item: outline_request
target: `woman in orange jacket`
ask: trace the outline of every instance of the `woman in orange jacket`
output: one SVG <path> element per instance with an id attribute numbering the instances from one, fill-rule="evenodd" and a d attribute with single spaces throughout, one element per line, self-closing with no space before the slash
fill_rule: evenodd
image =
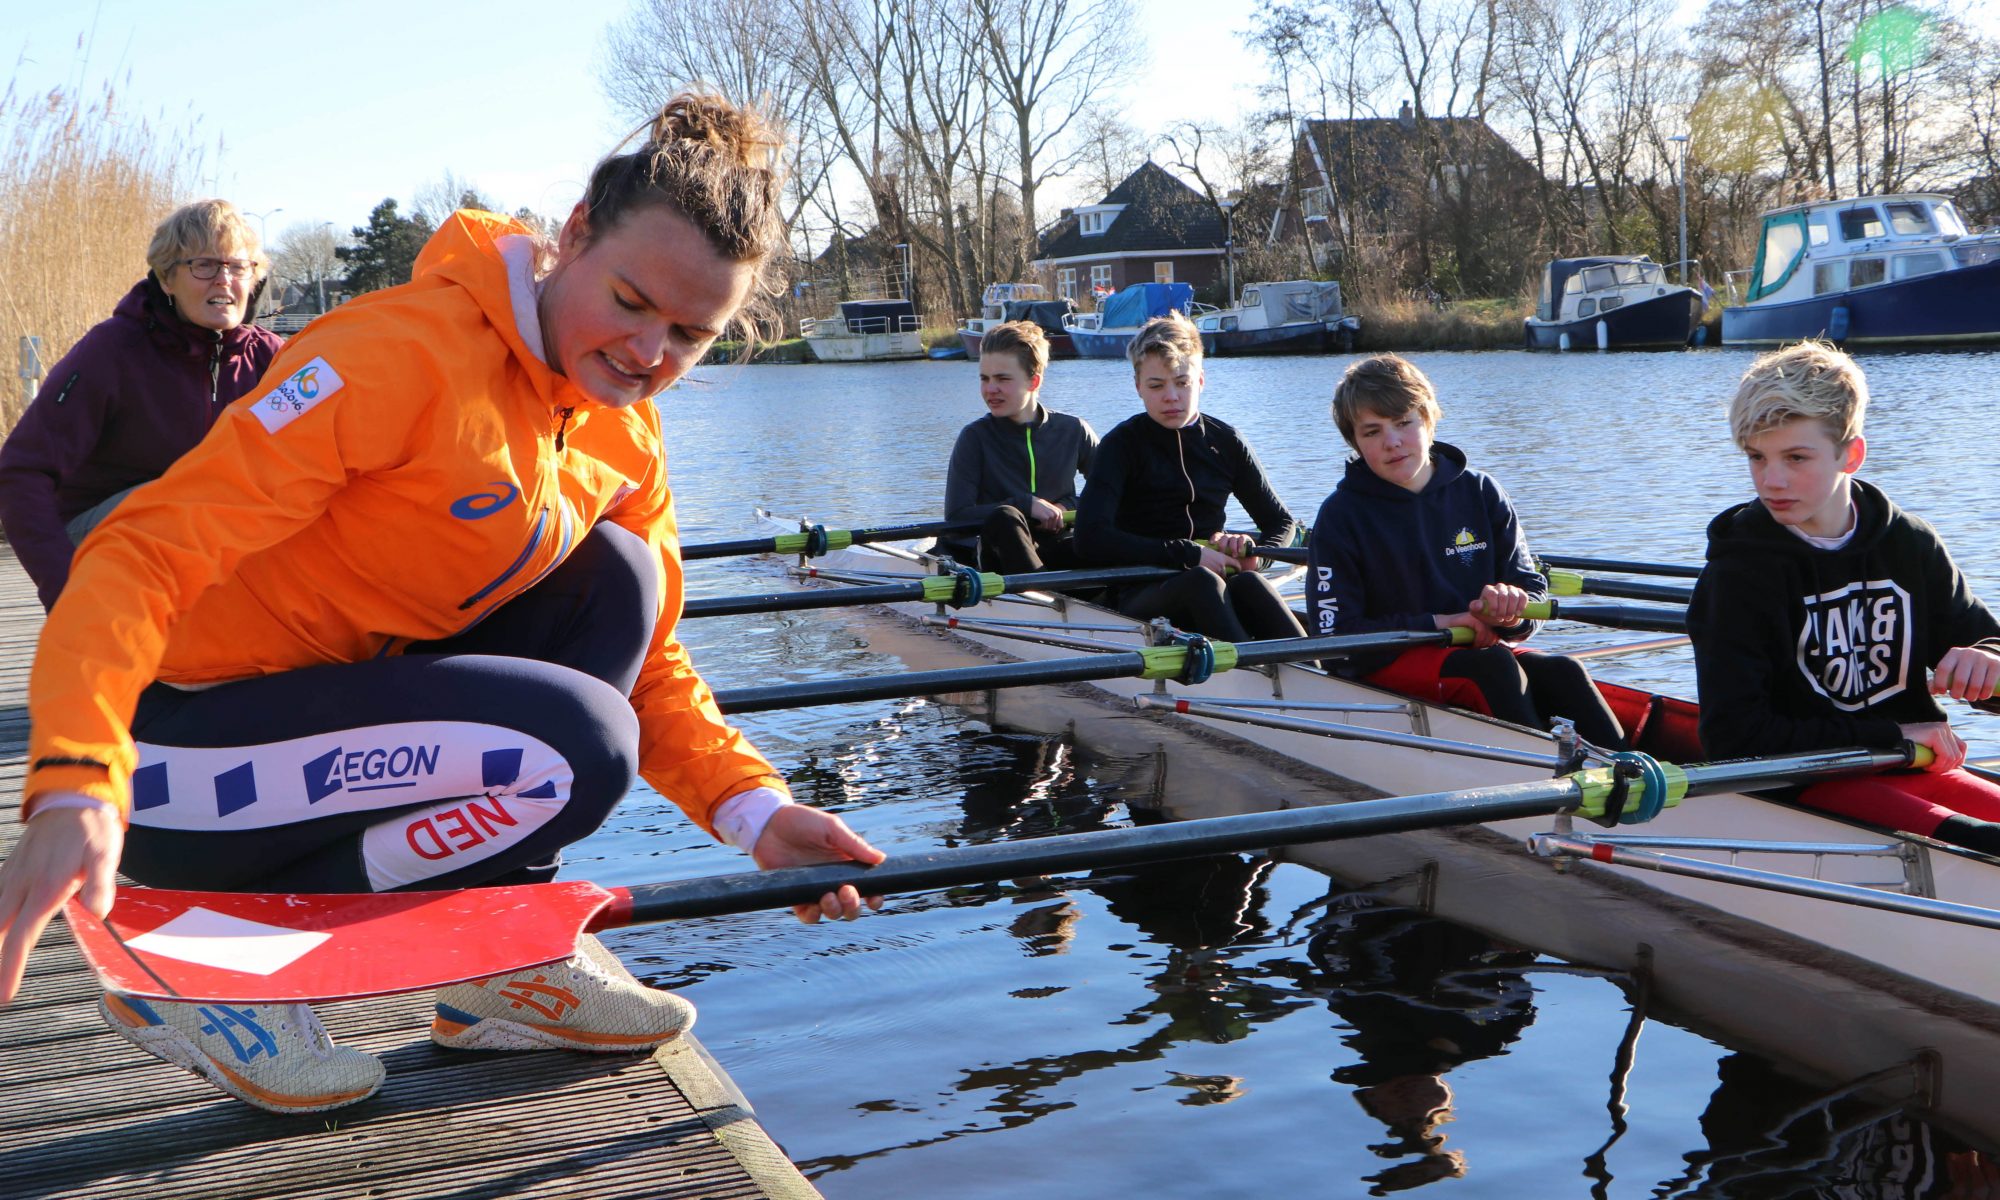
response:
<path id="1" fill-rule="evenodd" d="M 674 384 L 764 287 L 764 268 L 781 242 L 774 134 L 753 114 L 713 97 L 680 96 L 665 106 L 639 150 L 603 159 L 552 248 L 506 218 L 465 211 L 448 220 L 419 256 L 411 283 L 350 301 L 292 342 L 253 392 L 160 480 L 137 491 L 80 546 L 69 585 L 46 623 L 30 683 L 32 729 L 21 841 L 0 874 L 0 1004 L 13 998 L 31 945 L 68 895 L 106 913 L 118 868 L 146 885 L 253 891 L 374 891 L 451 888 L 551 878 L 563 847 L 594 830 L 639 774 L 712 833 L 769 867 L 883 857 L 833 815 L 791 803 L 778 774 L 722 716 L 674 634 L 683 582 L 656 395 Z M 307 1007 L 168 1004 L 112 994 L 103 1013 L 117 1033 L 262 1108 L 306 1112 L 354 1102 L 378 1088 L 383 1068 L 371 1055 L 333 1046 Z M 677 1035 L 694 1017 L 684 999 L 642 986 L 589 937 L 567 964 L 451 987 L 439 994 L 433 1040 L 469 1049 L 647 1050 Z M 848 886 L 799 911 L 802 919 L 856 916 L 863 900 Z"/>

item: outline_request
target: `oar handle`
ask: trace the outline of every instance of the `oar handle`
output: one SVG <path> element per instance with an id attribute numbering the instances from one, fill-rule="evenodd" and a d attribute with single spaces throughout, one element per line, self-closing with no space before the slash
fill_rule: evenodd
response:
<path id="1" fill-rule="evenodd" d="M 746 912 L 811 902 L 847 883 L 868 895 L 885 895 L 991 882 L 1039 875 L 1102 869 L 1334 839 L 1551 814 L 1575 802 L 1577 786 L 1565 778 L 1482 789 L 1474 799 L 1452 792 L 1220 817 L 896 855 L 874 868 L 847 863 L 780 869 L 614 889 L 614 903 L 592 926 L 596 928 L 651 921 Z"/>
<path id="2" fill-rule="evenodd" d="M 1612 604 L 1579 604 L 1566 600 L 1546 599 L 1527 603 L 1523 616 L 1533 620 L 1564 620 L 1639 631 L 1680 633 L 1686 631 L 1686 613 L 1684 609 Z"/>
<path id="3" fill-rule="evenodd" d="M 1537 560 L 1545 566 L 1583 570 L 1695 579 L 1701 576 L 1701 567 L 1605 558 L 1592 556 L 1538 555 Z"/>

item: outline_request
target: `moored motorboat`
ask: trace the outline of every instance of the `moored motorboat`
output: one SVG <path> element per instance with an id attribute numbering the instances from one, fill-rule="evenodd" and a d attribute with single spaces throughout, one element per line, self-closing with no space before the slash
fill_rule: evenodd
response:
<path id="1" fill-rule="evenodd" d="M 1292 280 L 1254 283 L 1244 288 L 1235 307 L 1202 314 L 1196 321 L 1206 355 L 1321 353 L 1334 348 L 1350 351 L 1360 327 L 1359 319 L 1345 313 L 1338 282 Z"/>
<path id="2" fill-rule="evenodd" d="M 1545 267 L 1537 309 L 1524 323 L 1524 345 L 1529 350 L 1664 349 L 1687 346 L 1700 327 L 1704 303 L 1700 294 L 1688 287 L 1668 284 L 1662 267 L 1644 256 L 1600 256 L 1551 260 Z"/>
<path id="3" fill-rule="evenodd" d="M 1418 889 L 1445 915 L 1499 937 L 1625 969 L 1670 962 L 1678 974 L 1655 985 L 1686 1005 L 1697 968 L 1740 973 L 1749 948 L 1808 978 L 1811 1001 L 1867 1028 L 1843 1040 L 1789 1027 L 1762 1011 L 1733 1013 L 1728 995 L 1694 1007 L 1760 1045 L 1831 1073 L 1885 1066 L 1882 1053 L 1939 1044 L 1987 1045 L 2000 1034 L 2000 971 L 1990 961 L 2000 917 L 2000 862 L 1925 839 L 1856 825 L 1822 813 L 1740 792 L 1704 797 L 1667 810 L 1637 835 L 1572 830 L 1563 819 L 1499 820 L 1471 830 L 1502 863 L 1473 868 L 1482 900 L 1457 909 L 1442 899 L 1462 891 L 1426 883 Z M 1288 761 L 1307 778 L 1335 778 L 1368 794 L 1422 794 L 1545 778 L 1567 747 L 1549 734 L 1389 693 L 1310 666 L 1288 665 L 1217 673 L 1198 685 L 1101 678 L 1089 687 L 1133 705 L 1192 736 L 1239 746 L 1259 762 Z M 922 602 L 891 607 L 935 636 L 919 636 L 927 662 L 982 661 L 1063 659 L 1086 649 L 1127 651 L 1148 641 L 1146 625 L 1072 598 L 1031 593 L 956 612 Z M 1609 685 L 1605 693 L 1646 754 L 1682 761 L 1697 757 L 1692 704 Z M 866 584 L 931 572 L 937 563 L 907 548 L 850 548 L 813 560 L 806 586 Z M 1968 1062 L 1975 1079 L 1945 1077 L 1937 1103 L 1955 1119 L 1986 1123 L 1984 1089 L 2000 1081 L 2000 1068 Z M 1325 857 L 1302 851 L 1304 862 L 1368 859 L 1360 844 L 1329 845 Z M 1492 896 L 1489 884 L 1502 877 L 1536 893 L 1534 904 Z M 1712 961 L 1677 940 L 1697 932 L 1723 940 Z M 1541 892 L 1568 896 L 1552 911 Z"/>
<path id="4" fill-rule="evenodd" d="M 996 324 L 1020 320 L 1030 321 L 1042 329 L 1047 339 L 1051 359 L 1076 357 L 1076 350 L 1064 325 L 1065 319 L 1076 310 L 1072 301 L 1050 300 L 1041 285 L 1029 283 L 992 283 L 982 293 L 982 316 L 961 321 L 959 333 L 967 357 L 978 359 L 984 333 Z"/>
<path id="5" fill-rule="evenodd" d="M 1926 192 L 1812 202 L 1766 212 L 1753 268 L 1728 276 L 1733 301 L 1740 285 L 1744 297 L 1722 310 L 1722 342 L 1731 345 L 1772 345 L 1820 336 L 1844 344 L 2000 343 L 2000 231 L 1971 232 L 1949 198 Z"/>
<path id="6" fill-rule="evenodd" d="M 823 362 L 883 361 L 926 357 L 919 333 L 923 323 L 909 299 L 870 299 L 839 302 L 837 316 L 805 319 L 801 323 L 802 336 L 816 359 Z"/>
<path id="7" fill-rule="evenodd" d="M 1186 314 L 1214 311 L 1194 302 L 1192 285 L 1181 283 L 1142 283 L 1131 285 L 1105 299 L 1096 312 L 1069 316 L 1063 322 L 1080 358 L 1122 358 L 1131 340 L 1148 320 L 1176 311 Z"/>

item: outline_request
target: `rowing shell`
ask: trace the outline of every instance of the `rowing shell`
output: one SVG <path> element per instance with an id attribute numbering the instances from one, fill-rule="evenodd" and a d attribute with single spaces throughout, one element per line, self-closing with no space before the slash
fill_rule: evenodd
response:
<path id="1" fill-rule="evenodd" d="M 1428 884 L 1423 897 L 1441 916 L 1578 961 L 1627 967 L 1650 963 L 1662 972 L 1654 991 L 1685 1010 L 1692 999 L 1664 975 L 1680 939 L 1716 932 L 1728 946 L 1787 959 L 1839 1000 L 1829 1011 L 1845 1023 L 1801 1039 L 1784 1012 L 1740 1012 L 1716 1022 L 1790 1059 L 1837 1076 L 1875 1070 L 1896 1050 L 1949 1046 L 1950 1069 L 1925 1092 L 1957 1124 L 2000 1131 L 1988 1099 L 2000 1073 L 2000 862 L 1918 837 L 1889 833 L 1746 793 L 1689 800 L 1647 824 L 1611 831 L 1538 819 L 1491 823 L 1485 829 L 1514 846 L 1496 866 L 1489 846 L 1473 874 L 1519 883 L 1513 893 L 1469 886 L 1458 896 L 1448 873 Z M 1089 685 L 1117 704 L 1149 708 L 1164 722 L 1184 723 L 1289 763 L 1357 785 L 1365 794 L 1406 795 L 1544 778 L 1559 755 L 1555 737 L 1463 710 L 1415 701 L 1305 665 L 1221 672 L 1199 686 L 1111 679 Z M 930 631 L 923 654 L 949 661 L 1070 657 L 1085 649 L 1128 650 L 1146 643 L 1145 624 L 1072 598 L 1028 592 L 958 611 L 916 602 L 886 608 Z M 1644 751 L 1671 762 L 1696 760 L 1695 707 L 1683 701 L 1605 683 L 1604 694 Z M 936 566 L 916 545 L 856 547 L 817 558 L 789 573 L 798 587 L 856 586 L 930 573 Z M 1386 851 L 1387 839 L 1313 848 L 1295 857 L 1348 879 L 1389 877 L 1397 868 L 1433 868 L 1441 858 L 1437 836 Z M 1731 990 L 1760 969 L 1728 950 Z M 1858 890 L 1908 909 L 1871 908 L 1839 901 Z M 1907 1021 L 1897 1032 L 1878 1019 L 1890 1008 Z M 1745 986 L 1736 1002 L 1754 1007 L 1755 987 Z M 1950 919 L 1918 914 L 1932 900 Z"/>

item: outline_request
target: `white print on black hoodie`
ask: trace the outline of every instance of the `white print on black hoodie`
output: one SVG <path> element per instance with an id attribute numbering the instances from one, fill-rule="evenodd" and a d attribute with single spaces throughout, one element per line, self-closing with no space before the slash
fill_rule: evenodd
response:
<path id="1" fill-rule="evenodd" d="M 1850 747 L 1894 748 L 1902 743 L 1901 724 L 1944 720 L 1923 676 L 1952 647 L 1976 645 L 2000 653 L 2000 621 L 1974 596 L 1931 525 L 1902 511 L 1872 484 L 1853 481 L 1857 531 L 1839 550 L 1818 549 L 1777 523 L 1759 501 L 1737 505 L 1710 522 L 1708 560 L 1689 611 L 1701 700 L 1701 735 L 1707 755 L 1720 758 Z"/>

